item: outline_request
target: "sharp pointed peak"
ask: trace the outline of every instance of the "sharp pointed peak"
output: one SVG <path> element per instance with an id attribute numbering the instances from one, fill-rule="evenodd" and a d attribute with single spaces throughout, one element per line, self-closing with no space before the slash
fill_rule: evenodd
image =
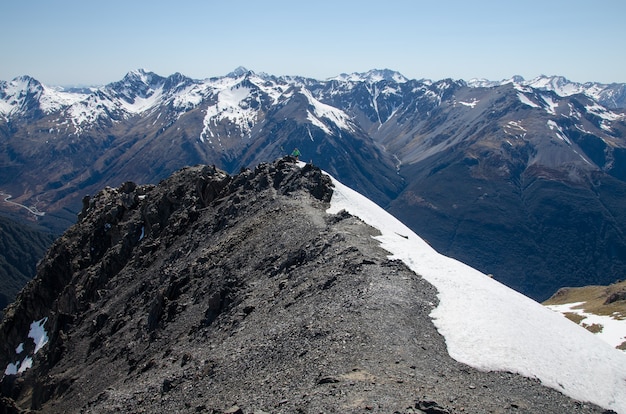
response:
<path id="1" fill-rule="evenodd" d="M 225 76 L 227 77 L 236 78 L 247 74 L 254 73 L 254 72 L 250 70 L 243 66 L 239 66 Z"/>

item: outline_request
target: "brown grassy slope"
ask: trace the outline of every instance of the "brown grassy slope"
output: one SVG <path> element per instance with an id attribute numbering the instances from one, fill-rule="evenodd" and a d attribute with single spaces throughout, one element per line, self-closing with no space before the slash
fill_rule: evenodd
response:
<path id="1" fill-rule="evenodd" d="M 578 308 L 585 310 L 585 312 L 599 315 L 612 316 L 619 319 L 626 319 L 626 281 L 620 281 L 608 286 L 589 286 L 573 288 L 566 287 L 558 290 L 553 296 L 543 303 L 545 305 L 556 305 L 580 302 L 586 302 Z"/>
<path id="2" fill-rule="evenodd" d="M 610 316 L 615 319 L 626 319 L 626 281 L 620 281 L 608 286 L 599 286 L 597 285 L 573 288 L 568 287 L 559 289 L 554 295 L 543 303 L 545 305 L 559 305 L 572 303 L 583 302 L 582 304 L 574 308 L 582 310 L 586 313 L 606 316 Z M 578 314 L 573 312 L 568 312 L 564 315 L 569 319 L 594 333 L 601 331 L 602 327 L 595 324 L 589 326 L 583 322 L 585 318 Z M 617 348 L 626 350 L 626 341 Z"/>

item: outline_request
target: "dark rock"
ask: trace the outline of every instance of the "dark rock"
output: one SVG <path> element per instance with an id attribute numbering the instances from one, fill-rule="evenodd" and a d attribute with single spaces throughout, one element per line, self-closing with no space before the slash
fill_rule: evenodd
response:
<path id="1" fill-rule="evenodd" d="M 332 376 L 325 376 L 318 379 L 317 382 L 318 385 L 327 384 L 331 384 L 340 382 L 340 380 Z"/>
<path id="2" fill-rule="evenodd" d="M 604 304 L 607 305 L 618 301 L 622 301 L 626 300 L 626 291 L 620 291 L 618 292 L 613 293 L 605 300 Z"/>
<path id="3" fill-rule="evenodd" d="M 415 407 L 422 412 L 428 414 L 450 414 L 450 411 L 447 410 L 434 401 L 425 401 L 423 400 L 416 403 Z"/>

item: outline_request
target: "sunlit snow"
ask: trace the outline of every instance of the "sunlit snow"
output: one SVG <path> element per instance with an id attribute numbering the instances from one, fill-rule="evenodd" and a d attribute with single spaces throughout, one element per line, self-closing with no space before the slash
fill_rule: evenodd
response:
<path id="1" fill-rule="evenodd" d="M 459 104 L 472 108 L 474 108 L 479 101 L 474 98 L 469 102 L 459 101 L 458 102 Z"/>
<path id="2" fill-rule="evenodd" d="M 588 112 L 593 114 L 605 120 L 611 121 L 618 120 L 624 118 L 624 116 L 615 113 L 598 104 L 595 104 L 586 106 L 585 107 Z"/>
<path id="3" fill-rule="evenodd" d="M 194 96 L 211 95 L 215 96 L 216 102 L 207 108 L 203 121 L 203 129 L 199 137 L 201 141 L 210 140 L 218 135 L 212 129 L 224 119 L 238 126 L 241 137 L 249 135 L 251 130 L 256 123 L 259 113 L 258 109 L 261 105 L 261 95 L 268 98 L 275 104 L 282 95 L 282 88 L 274 82 L 266 82 L 258 76 L 245 74 L 235 78 L 230 77 L 208 80 L 198 87 L 205 91 L 201 94 L 194 92 Z M 251 105 L 251 101 L 256 101 L 258 105 Z"/>
<path id="4" fill-rule="evenodd" d="M 547 305 L 546 307 L 563 315 L 570 313 L 580 316 L 583 319 L 578 323 L 585 327 L 589 327 L 596 326 L 600 331 L 594 334 L 615 348 L 626 342 L 626 319 L 620 319 L 612 316 L 591 314 L 584 311 L 583 307 L 586 302 L 576 302 L 574 303 L 555 305 Z"/>
<path id="5" fill-rule="evenodd" d="M 569 145 L 571 145 L 571 141 L 567 137 L 564 132 L 562 128 L 554 121 L 553 120 L 549 120 L 548 119 L 547 124 L 550 129 L 551 130 L 555 131 L 555 135 L 560 139 L 565 142 Z"/>
<path id="6" fill-rule="evenodd" d="M 518 97 L 519 99 L 522 103 L 535 108 L 540 108 L 540 106 L 532 101 L 525 95 L 521 93 L 518 93 Z"/>
<path id="7" fill-rule="evenodd" d="M 541 96 L 543 100 L 547 105 L 546 110 L 549 114 L 556 115 L 556 109 L 558 108 L 559 104 L 552 99 L 552 97 L 545 95 Z"/>
<path id="8" fill-rule="evenodd" d="M 22 76 L 16 78 L 9 82 L 2 82 L 0 92 L 0 113 L 6 117 L 22 111 L 27 103 L 29 96 L 38 101 L 40 109 L 47 114 L 60 110 L 84 99 L 89 95 L 78 93 L 69 93 L 59 89 L 45 86 L 31 78 L 26 76 Z"/>
<path id="9" fill-rule="evenodd" d="M 521 121 L 509 121 L 507 124 L 503 125 L 504 132 L 517 138 L 523 138 L 526 136 L 527 130 L 522 126 Z"/>
<path id="10" fill-rule="evenodd" d="M 44 326 L 49 319 L 46 317 L 40 320 L 32 322 L 29 330 L 28 337 L 32 339 L 35 345 L 33 355 L 37 353 L 44 345 L 46 345 L 49 339 L 47 333 L 44 328 Z M 24 372 L 26 369 L 31 368 L 33 363 L 32 356 L 26 356 L 23 360 L 8 364 L 4 372 L 5 375 L 15 375 Z M 24 344 L 20 343 L 16 348 L 15 351 L 17 355 L 21 354 L 24 349 Z"/>
<path id="11" fill-rule="evenodd" d="M 137 114 L 142 113 L 156 106 L 161 103 L 163 94 L 163 88 L 162 86 L 152 92 L 149 96 L 145 97 L 138 96 L 134 98 L 132 102 L 130 102 L 124 99 L 119 100 L 121 107 L 126 111 L 131 114 Z"/>
<path id="12" fill-rule="evenodd" d="M 439 254 L 408 228 L 371 201 L 333 179 L 335 187 L 328 213 L 336 213 L 344 209 L 378 229 L 383 235 L 376 237 L 390 254 L 390 258 L 399 259 L 437 288 L 440 304 L 431 314 L 438 330 L 445 338 L 449 353 L 456 360 L 482 370 L 498 370 L 515 372 L 528 377 L 539 379 L 542 383 L 578 400 L 591 402 L 626 414 L 626 356 L 586 330 L 529 298 L 518 293 L 476 270 L 458 261 Z"/>
<path id="13" fill-rule="evenodd" d="M 343 129 L 350 131 L 354 130 L 351 125 L 349 116 L 342 111 L 334 107 L 322 103 L 313 97 L 311 93 L 306 89 L 303 88 L 301 91 L 305 97 L 306 97 L 313 109 L 313 113 L 308 112 L 308 119 L 315 125 L 322 129 L 328 134 L 332 134 L 331 130 L 320 120 L 324 118 L 329 120 L 336 125 Z"/>

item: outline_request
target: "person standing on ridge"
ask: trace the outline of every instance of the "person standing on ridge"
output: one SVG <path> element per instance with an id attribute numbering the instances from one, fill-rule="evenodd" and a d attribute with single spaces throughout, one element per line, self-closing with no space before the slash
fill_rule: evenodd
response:
<path id="1" fill-rule="evenodd" d="M 295 157 L 297 161 L 299 158 L 299 157 L 301 154 L 298 148 L 295 148 L 292 153 L 291 156 Z"/>

